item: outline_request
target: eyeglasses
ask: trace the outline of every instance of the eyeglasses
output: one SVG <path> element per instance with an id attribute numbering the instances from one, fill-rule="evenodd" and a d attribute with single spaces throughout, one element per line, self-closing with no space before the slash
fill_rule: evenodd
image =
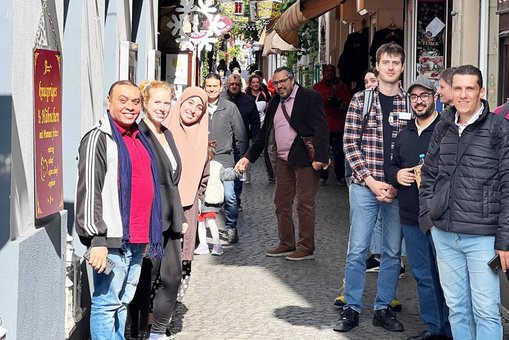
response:
<path id="1" fill-rule="evenodd" d="M 413 94 L 409 96 L 411 102 L 417 102 L 417 101 L 420 97 L 421 101 L 427 101 L 434 95 L 431 93 L 424 92 L 419 95 Z"/>
<path id="2" fill-rule="evenodd" d="M 282 79 L 278 81 L 273 81 L 273 86 L 276 87 L 280 84 L 282 85 L 283 84 L 291 78 L 289 77 Z"/>
<path id="3" fill-rule="evenodd" d="M 230 83 L 227 85 L 232 86 L 241 86 L 241 84 L 239 83 Z"/>

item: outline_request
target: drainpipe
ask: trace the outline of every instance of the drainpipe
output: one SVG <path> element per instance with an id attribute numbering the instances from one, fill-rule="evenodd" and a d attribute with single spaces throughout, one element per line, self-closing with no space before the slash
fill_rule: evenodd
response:
<path id="1" fill-rule="evenodd" d="M 479 68 L 481 71 L 484 79 L 487 79 L 488 75 L 488 60 L 489 36 L 489 21 L 488 23 L 489 15 L 489 0 L 480 0 L 480 8 L 479 37 Z"/>

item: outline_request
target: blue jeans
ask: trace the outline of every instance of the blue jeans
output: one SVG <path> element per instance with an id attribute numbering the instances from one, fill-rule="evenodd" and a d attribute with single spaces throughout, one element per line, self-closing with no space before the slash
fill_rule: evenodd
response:
<path id="1" fill-rule="evenodd" d="M 112 248 L 108 249 L 109 253 L 108 258 L 115 263 L 115 266 L 109 275 L 99 274 L 94 269 L 93 274 L 94 289 L 92 297 L 91 315 L 90 320 L 91 336 L 92 340 L 113 339 L 125 339 L 124 335 L 127 316 L 127 305 L 130 303 L 134 296 L 141 271 L 141 267 L 144 245 L 138 244 L 129 244 L 126 250 Z"/>
<path id="2" fill-rule="evenodd" d="M 382 244 L 382 216 L 380 212 L 379 212 L 374 230 L 373 231 L 370 247 L 370 252 L 373 254 L 381 254 Z M 406 243 L 402 241 L 401 246 L 401 256 L 405 256 L 407 255 L 406 248 Z"/>
<path id="3" fill-rule="evenodd" d="M 402 235 L 399 217 L 399 204 L 397 198 L 391 203 L 379 202 L 369 188 L 353 183 L 349 188 L 350 196 L 350 223 L 351 223 L 345 273 L 345 298 L 348 306 L 360 313 L 362 306 L 362 298 L 365 281 L 366 260 L 379 210 L 382 217 L 382 250 L 381 263 L 377 286 L 377 293 L 374 304 L 374 310 L 387 308 L 392 300 L 394 299 L 400 270 L 400 254 Z"/>
<path id="4" fill-rule="evenodd" d="M 434 227 L 431 231 L 436 251 L 440 280 L 449 311 L 449 319 L 454 339 L 502 339 L 502 328 L 499 310 L 500 302 L 500 295 L 499 276 L 491 270 L 487 263 L 495 254 L 494 245 L 495 236 L 470 235 L 451 232 L 446 232 Z"/>
<path id="5" fill-rule="evenodd" d="M 449 328 L 447 319 L 448 313 L 439 279 L 431 236 L 424 235 L 420 230 L 418 225 L 408 225 L 402 224 L 402 229 L 405 240 L 407 244 L 407 254 L 411 272 L 415 279 L 417 284 L 417 291 L 419 300 L 420 312 L 420 316 L 430 333 L 436 335 L 445 335 Z"/>
<path id="6" fill-rule="evenodd" d="M 237 224 L 238 214 L 238 209 L 236 196 L 235 191 L 235 181 L 224 181 L 224 200 L 225 222 L 225 228 L 236 228 Z"/>

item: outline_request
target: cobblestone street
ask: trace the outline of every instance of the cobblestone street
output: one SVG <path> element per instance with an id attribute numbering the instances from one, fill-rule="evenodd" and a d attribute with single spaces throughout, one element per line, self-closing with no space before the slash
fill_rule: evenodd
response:
<path id="1" fill-rule="evenodd" d="M 265 256 L 265 250 L 277 243 L 277 231 L 273 200 L 274 185 L 268 183 L 262 162 L 258 160 L 253 167 L 251 185 L 245 185 L 242 197 L 243 212 L 239 213 L 239 243 L 231 246 L 226 246 L 224 255 L 219 257 L 207 255 L 195 256 L 190 288 L 173 321 L 172 329 L 179 339 L 404 339 L 425 329 L 419 318 L 414 281 L 407 268 L 406 277 L 399 280 L 397 297 L 403 305 L 403 311 L 397 314 L 405 326 L 405 333 L 393 333 L 372 326 L 372 303 L 374 298 L 377 274 L 367 273 L 364 305 L 359 327 L 347 333 L 338 333 L 331 330 L 339 314 L 333 307 L 333 302 L 343 278 L 348 234 L 348 194 L 346 186 L 339 186 L 332 175 L 326 186 L 319 186 L 317 202 L 316 241 L 315 259 L 301 262 L 291 262 L 281 258 L 270 258 Z"/>

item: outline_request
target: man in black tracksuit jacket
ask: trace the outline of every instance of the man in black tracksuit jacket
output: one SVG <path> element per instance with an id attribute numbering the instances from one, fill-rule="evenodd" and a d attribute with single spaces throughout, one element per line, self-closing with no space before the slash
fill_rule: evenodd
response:
<path id="1" fill-rule="evenodd" d="M 408 89 L 412 111 L 416 118 L 408 122 L 407 126 L 398 134 L 394 147 L 393 158 L 389 169 L 385 171 L 388 182 L 398 189 L 399 210 L 400 220 L 405 241 L 410 268 L 417 283 L 417 288 L 420 310 L 420 316 L 426 328 L 423 332 L 407 339 L 418 340 L 429 339 L 442 336 L 450 332 L 447 323 L 448 313 L 440 285 L 432 241 L 430 234 L 424 235 L 419 228 L 419 195 L 420 173 L 416 166 L 423 161 L 436 125 L 440 118 L 435 109 L 434 96 L 437 89 L 431 80 L 424 78 L 418 78 Z"/>

